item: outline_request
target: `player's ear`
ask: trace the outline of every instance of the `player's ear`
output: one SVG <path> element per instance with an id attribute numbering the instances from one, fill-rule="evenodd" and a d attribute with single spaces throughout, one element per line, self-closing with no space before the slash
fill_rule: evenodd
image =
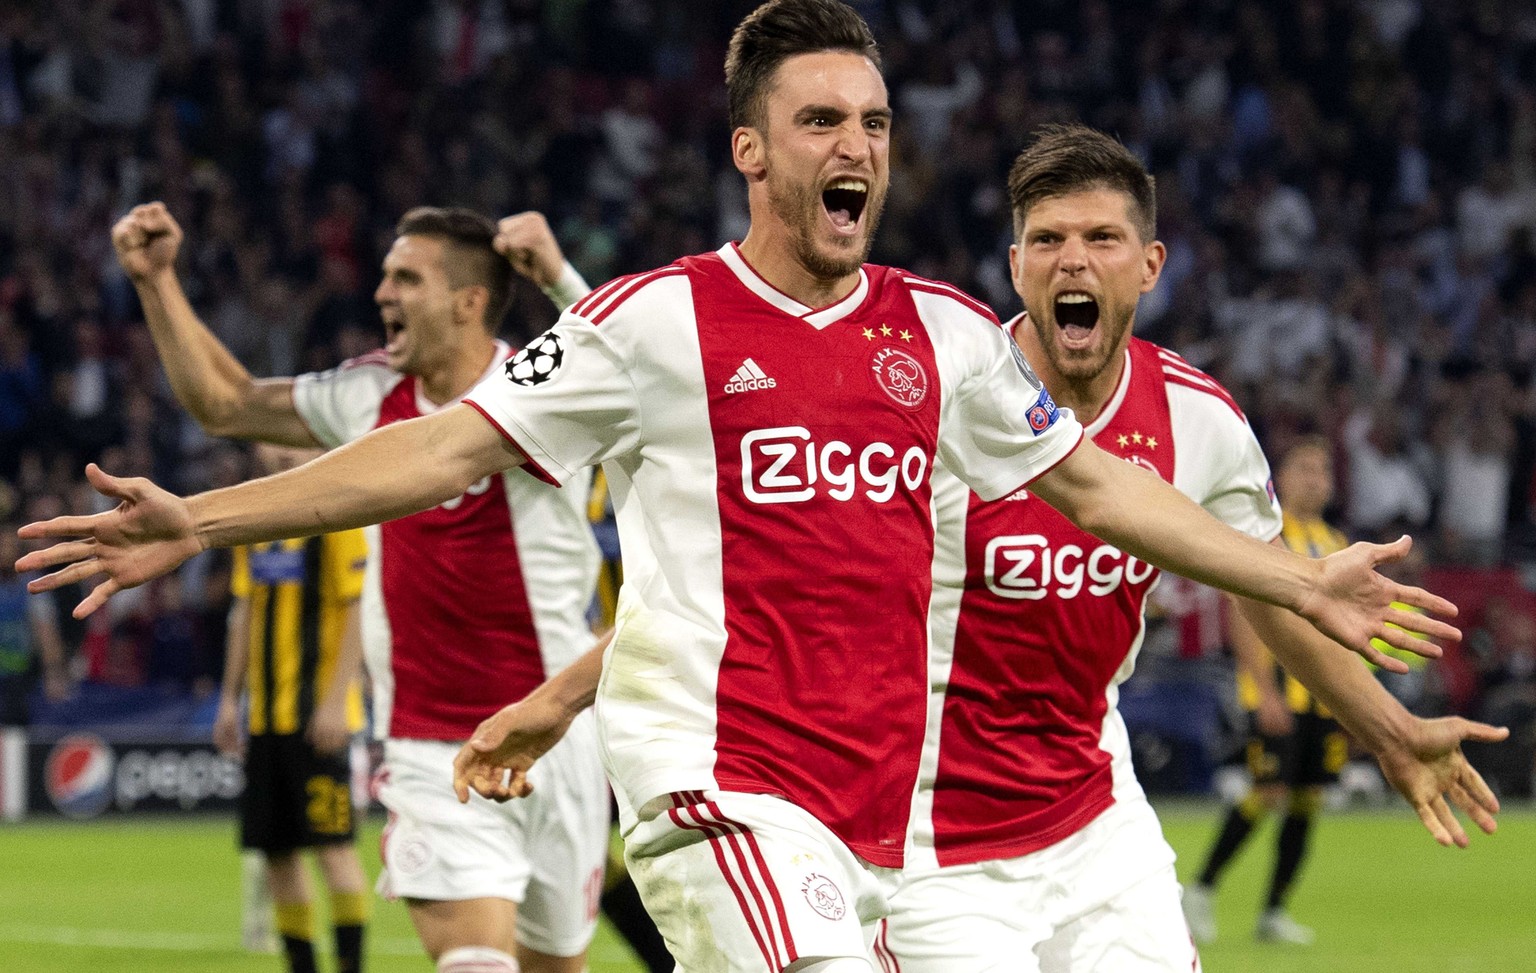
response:
<path id="1" fill-rule="evenodd" d="M 479 321 L 485 318 L 489 302 L 489 289 L 482 285 L 470 285 L 456 290 L 454 294 L 454 308 L 460 318 L 466 320 Z"/>
<path id="2" fill-rule="evenodd" d="M 756 128 L 744 126 L 736 129 L 732 134 L 732 152 L 733 162 L 738 170 L 750 180 L 762 178 L 766 171 L 765 148 L 765 140 Z"/>
<path id="3" fill-rule="evenodd" d="M 1144 250 L 1145 259 L 1143 277 L 1140 289 L 1140 293 L 1149 293 L 1155 288 L 1166 259 L 1167 253 L 1165 245 L 1160 241 L 1155 240 L 1145 245 Z"/>

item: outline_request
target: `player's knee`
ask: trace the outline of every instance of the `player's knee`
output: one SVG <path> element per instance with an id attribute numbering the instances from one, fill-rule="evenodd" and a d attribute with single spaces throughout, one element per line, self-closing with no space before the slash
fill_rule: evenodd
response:
<path id="1" fill-rule="evenodd" d="M 874 968 L 864 959 L 853 957 L 833 957 L 835 958 L 811 959 L 798 961 L 785 968 L 784 973 L 874 973 Z"/>
<path id="2" fill-rule="evenodd" d="M 503 951 L 483 946 L 468 946 L 451 949 L 439 956 L 436 968 L 437 973 L 519 973 L 520 968 L 516 959 Z"/>

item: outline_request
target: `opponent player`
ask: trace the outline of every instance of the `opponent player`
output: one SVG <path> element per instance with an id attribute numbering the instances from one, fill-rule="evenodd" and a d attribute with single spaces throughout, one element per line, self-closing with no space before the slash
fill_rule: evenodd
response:
<path id="1" fill-rule="evenodd" d="M 404 898 L 423 945 L 442 971 L 524 969 L 533 973 L 578 973 L 594 926 L 593 903 L 607 848 L 607 796 L 591 727 L 577 733 L 551 766 L 547 802 L 508 815 L 490 804 L 459 806 L 444 787 L 459 743 L 507 698 L 537 685 L 593 643 L 583 616 L 593 590 L 598 557 L 586 518 L 584 482 L 560 492 L 522 473 L 486 470 L 423 512 L 370 529 L 362 629 L 374 694 L 375 725 L 385 741 L 378 796 L 391 813 L 382 848 L 381 893 Z M 506 306 L 513 264 L 566 304 L 561 288 L 587 290 L 570 266 L 563 265 L 543 217 L 531 214 L 496 223 L 466 210 L 420 208 L 401 219 L 375 295 L 385 327 L 387 346 L 327 373 L 254 380 L 195 316 L 173 271 L 183 233 L 162 204 L 135 207 L 112 231 L 119 260 L 137 287 L 149 326 L 177 397 L 211 434 L 303 446 L 336 446 L 384 426 L 449 410 L 476 381 L 499 372 L 511 351 L 494 336 Z"/>
<path id="2" fill-rule="evenodd" d="M 1157 571 L 1084 533 L 1023 490 L 989 504 L 950 481 L 939 508 L 941 546 L 933 613 L 933 714 L 943 717 L 925 750 L 906 869 L 874 954 L 890 968 L 939 971 L 1188 969 L 1196 959 L 1182 920 L 1172 854 L 1132 773 L 1124 725 L 1113 705 L 1118 684 L 1131 670 L 1142 632 L 1141 609 Z M 1155 284 L 1163 249 L 1153 241 L 1152 182 L 1137 160 L 1111 139 L 1088 128 L 1049 129 L 1017 162 L 1010 185 L 1020 242 L 1011 255 L 1015 284 L 1036 315 L 1009 323 L 1038 372 L 1089 421 L 1088 430 L 1104 447 L 1163 476 L 1237 526 L 1266 538 L 1279 528 L 1263 455 L 1241 415 L 1220 386 L 1167 351 L 1130 337 L 1138 296 Z M 1442 791 L 1476 793 L 1468 809 L 1488 829 L 1494 824 L 1478 803 L 1493 798 L 1456 748 L 1460 738 L 1494 731 L 1459 721 L 1417 721 L 1394 703 L 1362 666 L 1304 625 L 1290 624 L 1255 605 L 1257 623 L 1287 633 L 1287 660 L 1336 698 L 1438 839 L 1465 843 L 1465 836 L 1444 811 Z M 521 774 L 595 692 L 600 660 L 590 654 L 522 701 L 487 721 L 455 762 L 457 785 L 499 799 L 527 792 Z"/>
<path id="3" fill-rule="evenodd" d="M 362 591 L 367 542 L 359 529 L 294 541 L 236 548 L 232 606 L 221 697 L 213 729 L 214 743 L 228 756 L 242 752 L 239 715 L 242 689 L 249 688 L 248 744 L 244 749 L 246 784 L 241 796 L 241 845 L 263 854 L 272 910 L 290 973 L 315 973 L 313 899 L 302 849 L 313 850 L 329 893 L 338 973 L 358 973 L 363 967 L 363 938 L 368 909 L 366 878 L 356 850 L 348 745 L 364 724 L 359 682 L 362 654 L 358 601 Z M 311 457 L 307 451 L 261 445 L 257 452 L 269 473 L 291 468 Z"/>
<path id="4" fill-rule="evenodd" d="M 631 871 L 683 969 L 868 971 L 863 926 L 879 917 L 902 860 L 927 708 L 927 622 L 935 549 L 929 475 L 938 460 L 989 499 L 1029 490 L 1136 557 L 1299 611 L 1338 641 L 1363 647 L 1373 635 L 1407 648 L 1422 643 L 1386 622 L 1408 620 L 1431 636 L 1455 637 L 1451 625 L 1388 607 L 1393 597 L 1445 614 L 1449 602 L 1384 579 L 1371 568 L 1409 545 L 1359 545 L 1320 563 L 1283 552 L 1224 527 L 1158 478 L 1083 442 L 1081 426 L 1042 390 L 986 309 L 952 288 L 862 262 L 888 186 L 888 100 L 867 26 L 836 0 L 772 0 L 749 15 L 733 36 L 727 61 L 734 162 L 748 180 L 751 227 L 744 242 L 598 288 L 455 409 L 378 430 L 295 471 L 189 499 L 88 467 L 91 482 L 124 504 L 109 513 L 27 526 L 26 536 L 79 537 L 25 557 L 23 568 L 69 565 L 34 583 L 40 591 L 104 572 L 108 576 L 76 609 L 87 614 L 118 590 L 164 572 L 202 548 L 397 517 L 451 497 L 481 477 L 520 463 L 556 482 L 597 460 L 607 462 L 627 561 L 616 635 L 606 658 L 597 707 L 606 765 L 619 796 Z M 882 605 L 884 618 L 871 628 L 868 605 Z"/>
<path id="5" fill-rule="evenodd" d="M 1326 708 L 1299 682 L 1277 669 L 1273 656 L 1252 630 L 1240 624 L 1233 626 L 1233 648 L 1238 660 L 1238 698 L 1248 716 L 1247 763 L 1253 785 L 1248 794 L 1229 809 L 1197 882 L 1185 891 L 1184 908 L 1192 934 L 1201 943 L 1216 939 L 1213 898 L 1220 876 L 1264 817 L 1286 802 L 1286 814 L 1279 831 L 1266 904 L 1255 929 L 1257 939 L 1306 945 L 1314 939 L 1313 931 L 1293 919 L 1284 907 L 1307 851 L 1315 818 L 1322 806 L 1322 787 L 1335 781 L 1348 756 L 1348 742 Z M 1324 521 L 1322 514 L 1332 497 L 1334 486 L 1330 446 L 1324 438 L 1301 440 L 1286 453 L 1278 467 L 1277 486 L 1286 512 L 1281 538 L 1290 550 L 1320 558 L 1348 545 L 1344 535 Z"/>

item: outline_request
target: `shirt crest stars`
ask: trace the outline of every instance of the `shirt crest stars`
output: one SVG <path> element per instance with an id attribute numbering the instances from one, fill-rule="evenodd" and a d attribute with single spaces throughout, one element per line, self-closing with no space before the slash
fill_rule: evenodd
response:
<path id="1" fill-rule="evenodd" d="M 867 327 L 862 329 L 862 335 L 868 340 L 873 340 L 878 336 L 889 337 L 896 333 L 904 342 L 911 342 L 913 337 L 909 330 L 903 329 L 898 332 L 894 331 L 889 325 L 883 323 L 876 329 Z"/>

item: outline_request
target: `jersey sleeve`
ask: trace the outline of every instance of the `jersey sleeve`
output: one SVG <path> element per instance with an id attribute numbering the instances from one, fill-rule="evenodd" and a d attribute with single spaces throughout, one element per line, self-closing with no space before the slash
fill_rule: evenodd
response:
<path id="1" fill-rule="evenodd" d="M 323 564 L 325 596 L 337 602 L 350 602 L 360 597 L 363 590 L 367 550 L 367 544 L 364 531 L 357 529 L 338 532 L 325 537 Z"/>
<path id="2" fill-rule="evenodd" d="M 330 449 L 366 434 L 376 423 L 380 404 L 389 387 L 400 377 L 388 368 L 379 353 L 348 361 L 329 371 L 302 374 L 295 378 L 292 393 L 296 411 L 318 442 Z"/>
<path id="3" fill-rule="evenodd" d="M 931 329 L 942 375 L 953 383 L 953 394 L 946 396 L 939 450 L 942 462 L 986 501 L 1000 498 L 1048 471 L 1074 450 L 1085 433 L 1070 409 L 1058 408 L 1011 340 L 997 324 L 973 313 L 970 319 Z M 969 312 L 923 305 L 944 299 L 916 293 L 913 297 L 925 319 L 944 314 L 963 317 Z"/>
<path id="4" fill-rule="evenodd" d="M 231 593 L 234 598 L 249 598 L 251 593 L 251 578 L 249 560 L 249 548 L 243 544 L 232 549 Z"/>
<path id="5" fill-rule="evenodd" d="M 600 328 L 568 311 L 554 327 L 528 343 L 515 357 L 469 392 L 463 401 L 486 418 L 527 457 L 527 471 L 550 484 L 561 485 L 587 467 L 638 447 L 640 422 L 639 397 L 622 354 L 604 333 L 625 324 L 614 317 Z"/>
<path id="6" fill-rule="evenodd" d="M 1202 392 L 1169 387 L 1169 403 L 1177 441 L 1178 456 L 1174 485 L 1201 504 L 1212 515 L 1237 530 L 1268 542 L 1280 534 L 1282 525 L 1281 510 L 1273 488 L 1269 464 L 1248 422 L 1222 399 Z"/>

